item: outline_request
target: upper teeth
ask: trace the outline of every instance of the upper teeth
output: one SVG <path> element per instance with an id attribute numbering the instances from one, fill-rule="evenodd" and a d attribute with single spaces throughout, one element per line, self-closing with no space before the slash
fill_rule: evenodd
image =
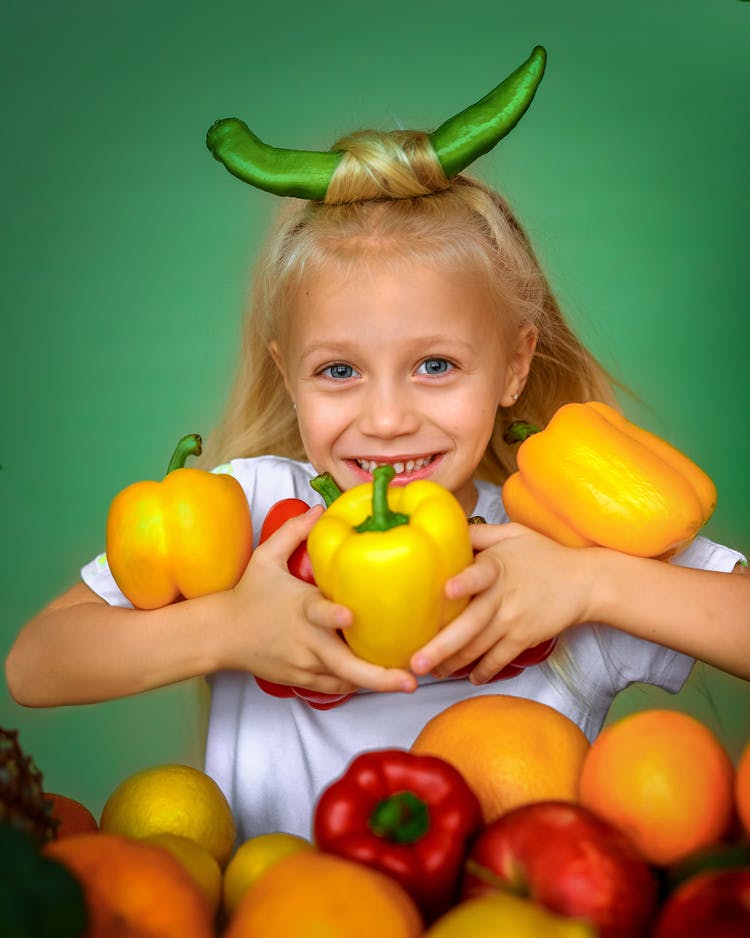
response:
<path id="1" fill-rule="evenodd" d="M 429 457 L 421 457 L 415 460 L 409 460 L 406 462 L 398 462 L 391 464 L 397 475 L 406 471 L 410 472 L 432 462 L 435 457 L 430 455 Z M 358 459 L 356 460 L 360 467 L 367 471 L 372 472 L 379 466 L 389 464 L 370 460 Z"/>

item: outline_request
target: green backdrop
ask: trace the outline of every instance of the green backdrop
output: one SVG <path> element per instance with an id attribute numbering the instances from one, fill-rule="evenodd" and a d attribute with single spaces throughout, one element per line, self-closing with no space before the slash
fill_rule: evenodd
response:
<path id="1" fill-rule="evenodd" d="M 548 75 L 520 128 L 475 169 L 505 192 L 525 221 L 571 319 L 598 355 L 639 396 L 629 413 L 697 458 L 718 484 L 719 505 L 706 533 L 718 540 L 750 550 L 748 325 L 748 160 L 750 153 L 750 5 L 731 0 L 636 0 L 618 4 L 587 0 L 507 0 L 355 3 L 152 0 L 41 2 L 4 4 L 1 32 L 2 108 L 2 432 L 0 442 L 2 529 L 0 650 L 4 656 L 22 622 L 76 579 L 81 565 L 102 548 L 107 505 L 115 492 L 136 479 L 161 477 L 173 444 L 183 432 L 208 432 L 221 409 L 235 357 L 239 324 L 255 251 L 276 200 L 233 179 L 207 154 L 203 136 L 215 118 L 237 114 L 274 145 L 324 149 L 347 130 L 363 126 L 431 128 L 484 94 L 541 43 L 549 49 Z M 14 704 L 2 683 L 0 725 L 20 728 L 22 743 L 42 768 L 48 788 L 81 799 L 96 812 L 120 778 L 149 763 L 199 760 L 199 707 L 192 683 L 97 706 L 28 711 Z M 632 688 L 617 701 L 613 713 L 665 703 L 697 713 L 721 734 L 734 757 L 750 732 L 750 685 L 700 666 L 676 699 L 651 689 Z"/>

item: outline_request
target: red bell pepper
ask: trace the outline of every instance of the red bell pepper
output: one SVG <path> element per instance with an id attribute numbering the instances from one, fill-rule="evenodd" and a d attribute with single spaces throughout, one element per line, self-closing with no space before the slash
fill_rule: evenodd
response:
<path id="1" fill-rule="evenodd" d="M 417 903 L 428 921 L 434 919 L 449 907 L 455 899 L 469 840 L 482 827 L 482 813 L 477 797 L 457 769 L 439 757 L 396 749 L 368 751 L 354 758 L 343 775 L 323 792 L 316 805 L 314 819 L 314 839 L 320 849 L 357 861 L 386 873 L 398 881 Z"/>
<path id="2" fill-rule="evenodd" d="M 557 641 L 556 636 L 526 649 L 489 679 L 488 683 L 515 677 L 520 674 L 528 667 L 542 662 L 552 653 Z M 468 675 L 478 663 L 478 658 L 476 660 L 452 673 L 453 677 L 462 677 Z"/>
<path id="3" fill-rule="evenodd" d="M 343 703 L 350 698 L 352 694 L 335 695 L 318 692 L 308 689 L 280 684 L 255 677 L 256 684 L 266 693 L 277 698 L 299 697 L 315 709 L 324 710 L 330 709 Z M 301 499 L 287 498 L 274 503 L 263 522 L 259 543 L 263 543 L 289 519 L 305 513 L 311 507 Z M 287 564 L 290 573 L 299 579 L 314 585 L 315 580 L 305 542 L 299 545 L 291 555 Z M 340 493 L 332 477 L 324 475 L 313 480 L 315 490 L 320 492 L 328 505 Z"/>

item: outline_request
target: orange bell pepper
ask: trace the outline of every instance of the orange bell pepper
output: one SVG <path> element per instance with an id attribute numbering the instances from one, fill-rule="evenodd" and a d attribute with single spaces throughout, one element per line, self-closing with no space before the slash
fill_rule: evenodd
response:
<path id="1" fill-rule="evenodd" d="M 179 441 L 163 481 L 143 481 L 132 484 L 115 496 L 109 510 L 106 529 L 106 550 L 109 566 L 116 583 L 133 605 L 142 609 L 160 608 L 180 598 L 192 598 L 233 587 L 244 572 L 252 551 L 252 520 L 246 497 L 238 481 L 229 475 L 184 467 L 186 457 L 201 453 L 201 441 L 198 435 L 189 435 Z"/>
<path id="2" fill-rule="evenodd" d="M 685 547 L 710 517 L 716 505 L 716 489 L 711 479 L 692 460 L 658 436 L 630 422 L 612 408 L 600 402 L 570 403 L 559 408 L 543 431 L 520 422 L 510 426 L 506 440 L 517 441 L 527 435 L 517 453 L 518 471 L 508 478 L 503 488 L 503 501 L 509 517 L 568 546 L 604 546 L 637 556 L 667 558 Z"/>

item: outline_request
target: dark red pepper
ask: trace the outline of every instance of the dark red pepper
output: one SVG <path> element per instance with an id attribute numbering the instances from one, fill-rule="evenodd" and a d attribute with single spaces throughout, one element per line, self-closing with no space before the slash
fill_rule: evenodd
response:
<path id="1" fill-rule="evenodd" d="M 352 694 L 335 695 L 318 692 L 308 689 L 280 684 L 255 677 L 256 684 L 266 693 L 277 698 L 286 698 L 299 697 L 315 709 L 327 710 L 339 705 L 350 698 Z M 258 543 L 263 543 L 287 521 L 308 511 L 310 506 L 301 499 L 289 498 L 275 502 L 264 519 Z M 314 585 L 315 581 L 307 549 L 306 541 L 298 546 L 290 556 L 287 564 L 290 573 L 299 579 Z M 330 475 L 325 474 L 311 481 L 313 488 L 321 494 L 328 505 L 341 493 Z"/>
<path id="2" fill-rule="evenodd" d="M 398 881 L 417 903 L 428 921 L 437 917 L 455 901 L 463 863 L 472 837 L 482 826 L 482 813 L 477 797 L 458 770 L 439 757 L 396 749 L 368 751 L 354 758 L 343 775 L 323 792 L 317 803 L 314 818 L 314 839 L 320 849 L 357 861 L 386 873 Z"/>
<path id="3" fill-rule="evenodd" d="M 488 683 L 515 677 L 528 667 L 543 662 L 552 652 L 556 643 L 556 636 L 552 638 L 526 649 L 489 679 Z M 454 672 L 451 676 L 462 677 L 468 675 L 478 663 L 477 659 Z"/>

